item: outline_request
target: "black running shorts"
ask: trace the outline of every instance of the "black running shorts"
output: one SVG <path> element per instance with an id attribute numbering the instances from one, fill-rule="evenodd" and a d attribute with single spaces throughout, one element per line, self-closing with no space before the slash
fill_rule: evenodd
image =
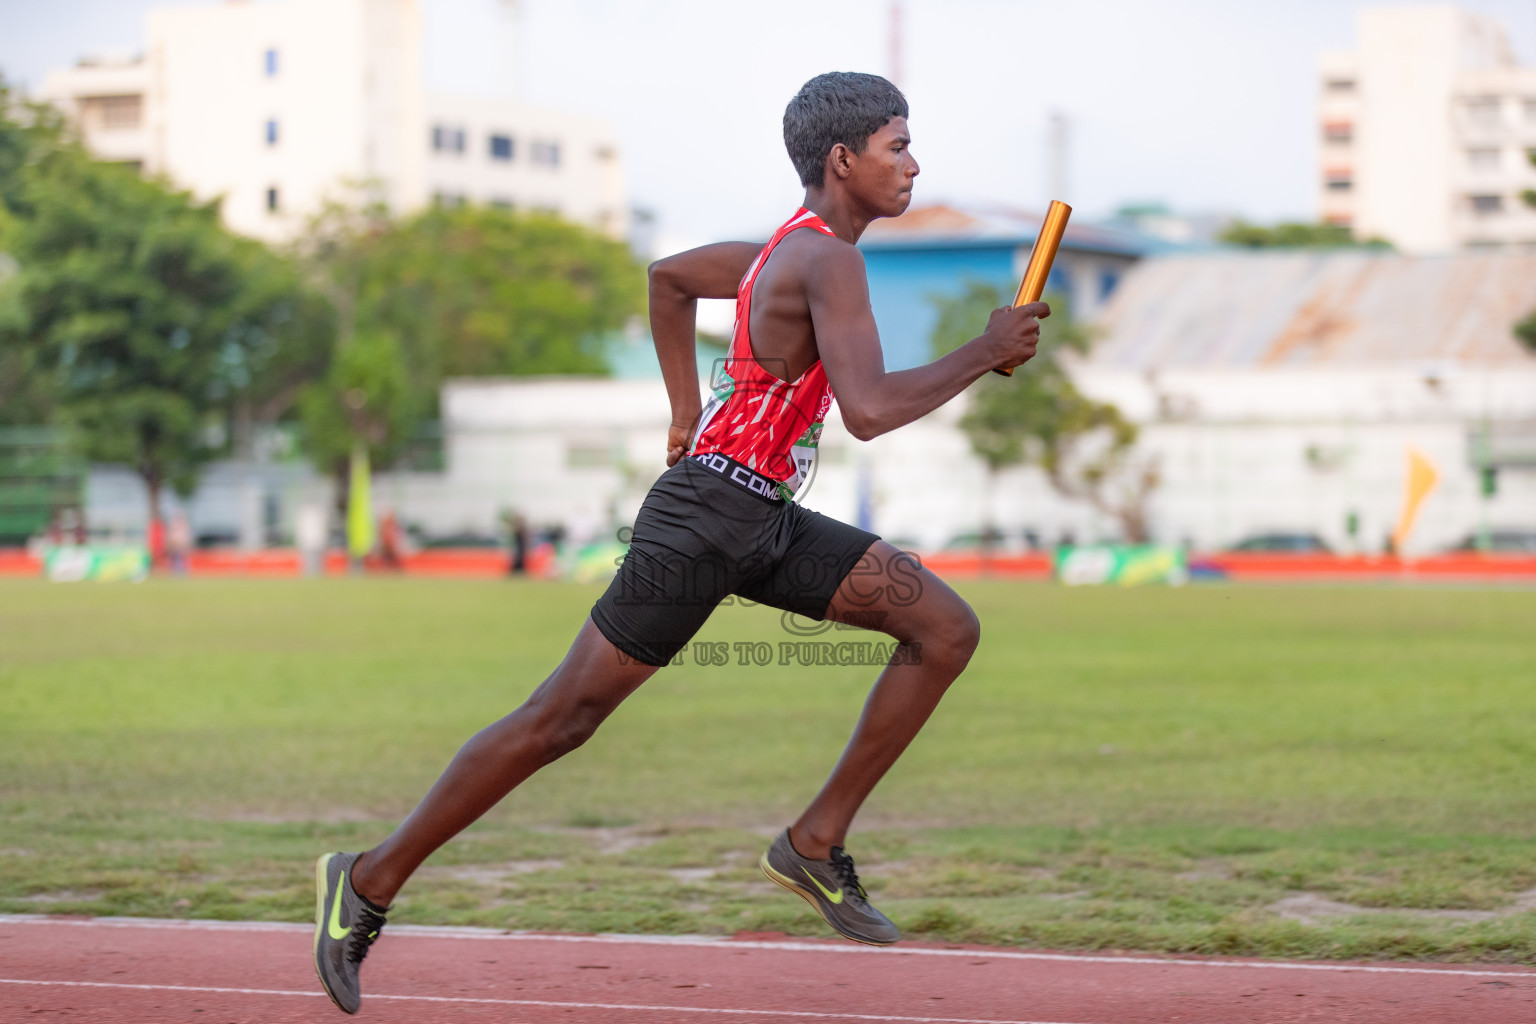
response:
<path id="1" fill-rule="evenodd" d="M 781 499 L 765 496 L 762 478 L 717 455 L 708 464 L 691 457 L 681 459 L 657 480 L 638 513 L 629 550 L 608 590 L 593 607 L 591 617 L 601 632 L 622 652 L 645 664 L 665 665 L 684 648 L 722 599 L 731 594 L 820 622 L 839 585 L 878 537 L 871 533 Z M 751 478 L 752 485 L 731 482 Z"/>

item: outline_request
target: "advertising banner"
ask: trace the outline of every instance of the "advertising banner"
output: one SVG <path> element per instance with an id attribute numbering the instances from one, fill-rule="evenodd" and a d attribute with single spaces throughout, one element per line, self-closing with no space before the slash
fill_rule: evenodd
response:
<path id="1" fill-rule="evenodd" d="M 1180 548 L 1163 545 L 1093 545 L 1076 547 L 1066 546 L 1057 549 L 1054 568 L 1056 580 L 1067 585 L 1113 584 L 1128 586 L 1157 583 L 1179 585 L 1188 581 L 1188 570 L 1184 551 Z"/>
<path id="2" fill-rule="evenodd" d="M 50 548 L 44 553 L 44 576 L 53 582 L 103 581 L 141 581 L 149 575 L 150 557 L 146 547 L 135 545 L 69 545 Z"/>

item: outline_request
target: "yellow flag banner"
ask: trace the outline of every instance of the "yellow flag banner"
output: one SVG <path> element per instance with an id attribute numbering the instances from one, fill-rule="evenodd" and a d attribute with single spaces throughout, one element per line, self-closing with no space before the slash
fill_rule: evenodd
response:
<path id="1" fill-rule="evenodd" d="M 360 444 L 355 446 L 351 454 L 347 520 L 347 537 L 349 554 L 355 559 L 362 559 L 370 553 L 374 544 L 374 527 L 371 508 L 371 487 L 369 457 L 366 447 Z"/>
<path id="2" fill-rule="evenodd" d="M 1397 525 L 1392 535 L 1394 551 L 1401 553 L 1414 525 L 1422 503 L 1439 481 L 1439 473 L 1429 458 L 1416 448 L 1409 445 L 1407 449 L 1407 473 L 1403 508 Z"/>

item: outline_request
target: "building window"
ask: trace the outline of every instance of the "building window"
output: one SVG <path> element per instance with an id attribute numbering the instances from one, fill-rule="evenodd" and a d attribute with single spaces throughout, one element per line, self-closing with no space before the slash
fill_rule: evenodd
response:
<path id="1" fill-rule="evenodd" d="M 1527 123 L 1536 124 L 1536 97 L 1523 99 L 1523 106 L 1524 118 Z"/>
<path id="2" fill-rule="evenodd" d="M 617 159 L 617 152 L 614 147 L 607 145 L 603 145 L 598 147 L 595 151 L 595 158 L 601 162 L 610 162 Z"/>
<path id="3" fill-rule="evenodd" d="M 1501 158 L 1501 152 L 1498 148 L 1490 147 L 1477 147 L 1468 149 L 1467 154 L 1469 164 L 1472 170 L 1480 172 L 1493 172 L 1500 170 Z"/>
<path id="4" fill-rule="evenodd" d="M 142 97 L 138 95 L 94 97 L 85 100 L 86 110 L 94 109 L 97 113 L 99 126 L 103 131 L 130 130 L 140 128 L 142 113 Z"/>
<path id="5" fill-rule="evenodd" d="M 279 210 L 279 190 L 275 187 L 271 187 L 266 190 L 266 208 L 269 213 L 277 213 Z"/>
<path id="6" fill-rule="evenodd" d="M 1353 125 L 1348 122 L 1330 122 L 1323 125 L 1323 133 L 1325 142 L 1331 144 L 1348 144 L 1352 142 L 1353 132 Z"/>
<path id="7" fill-rule="evenodd" d="M 1325 171 L 1325 188 L 1331 192 L 1348 192 L 1352 190 L 1352 172 L 1347 169 Z"/>
<path id="8" fill-rule="evenodd" d="M 1356 80 L 1348 77 L 1331 77 L 1325 81 L 1325 91 L 1336 94 L 1349 94 L 1354 92 L 1356 88 Z"/>
<path id="9" fill-rule="evenodd" d="M 1103 301 L 1108 299 L 1113 293 L 1119 282 L 1119 276 L 1117 272 L 1112 270 L 1102 270 L 1099 276 L 1099 300 Z"/>
<path id="10" fill-rule="evenodd" d="M 489 138 L 489 154 L 491 159 L 501 161 L 512 161 L 514 153 L 514 145 L 513 138 L 508 135 L 492 134 Z"/>
<path id="11" fill-rule="evenodd" d="M 535 164 L 551 167 L 558 167 L 560 162 L 560 147 L 557 141 L 534 141 L 530 147 L 530 157 Z"/>
<path id="12" fill-rule="evenodd" d="M 438 152 L 462 154 L 465 149 L 465 131 L 461 128 L 439 125 L 435 125 L 432 129 L 432 149 Z"/>
<path id="13" fill-rule="evenodd" d="M 1500 99 L 1496 96 L 1470 97 L 1466 102 L 1465 108 L 1468 119 L 1475 125 L 1482 127 L 1497 127 L 1500 121 Z"/>
<path id="14" fill-rule="evenodd" d="M 267 77 L 275 77 L 278 72 L 278 51 L 274 48 L 269 48 L 264 51 L 263 60 L 264 72 Z"/>
<path id="15" fill-rule="evenodd" d="M 268 119 L 265 124 L 265 141 L 268 146 L 276 146 L 279 136 L 278 123 L 276 119 Z"/>
<path id="16" fill-rule="evenodd" d="M 1504 211 L 1503 195 L 1474 195 L 1469 198 L 1474 213 L 1480 216 L 1497 215 Z"/>

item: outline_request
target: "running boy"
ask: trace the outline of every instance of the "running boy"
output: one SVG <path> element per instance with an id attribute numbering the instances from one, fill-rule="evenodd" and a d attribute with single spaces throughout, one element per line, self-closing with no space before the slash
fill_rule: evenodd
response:
<path id="1" fill-rule="evenodd" d="M 812 512 L 789 500 L 807 479 L 834 391 L 849 432 L 865 441 L 937 409 L 993 368 L 1018 366 L 1034 355 L 1044 303 L 995 310 L 984 334 L 928 366 L 886 372 L 857 241 L 871 221 L 905 212 L 919 168 L 909 150 L 906 100 L 892 84 L 877 76 L 833 72 L 808 81 L 784 112 L 784 141 L 805 190 L 804 205 L 763 245 L 721 242 L 663 259 L 650 267 L 651 325 L 672 409 L 667 466 L 639 511 L 629 552 L 562 662 L 521 707 L 468 740 L 417 808 L 382 844 L 364 853 L 327 853 L 317 863 L 316 969 L 330 997 L 349 1014 L 359 1007 L 358 970 L 398 890 L 427 856 L 485 813 L 533 773 L 584 743 L 621 702 L 684 647 L 720 601 L 731 593 L 812 619 L 875 625 L 899 644 L 873 687 L 852 738 L 829 779 L 802 815 L 773 841 L 759 863 L 769 878 L 808 900 L 833 929 L 855 941 L 886 945 L 900 938 L 896 927 L 870 904 L 842 845 L 859 806 L 917 733 L 977 647 L 980 626 L 971 608 L 937 577 L 873 534 Z M 699 297 L 738 300 L 732 347 L 706 404 L 700 400 L 695 361 L 695 312 Z"/>

